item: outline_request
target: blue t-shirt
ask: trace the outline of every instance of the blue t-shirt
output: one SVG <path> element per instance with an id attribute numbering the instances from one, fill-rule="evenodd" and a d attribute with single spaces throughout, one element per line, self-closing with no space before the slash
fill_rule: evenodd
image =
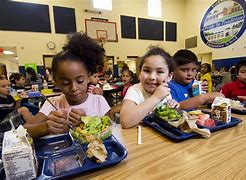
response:
<path id="1" fill-rule="evenodd" d="M 171 92 L 172 98 L 176 100 L 178 102 L 189 99 L 189 98 L 193 97 L 192 94 L 192 88 L 193 80 L 190 84 L 186 85 L 183 85 L 178 83 L 173 80 L 172 79 L 169 83 L 169 87 Z"/>

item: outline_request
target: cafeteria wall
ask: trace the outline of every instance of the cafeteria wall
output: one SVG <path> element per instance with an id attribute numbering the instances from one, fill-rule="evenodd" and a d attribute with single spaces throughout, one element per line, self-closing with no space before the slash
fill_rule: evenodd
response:
<path id="1" fill-rule="evenodd" d="M 118 42 L 107 42 L 104 46 L 107 56 L 115 56 L 115 59 L 127 61 L 127 56 L 141 56 L 146 52 L 146 48 L 150 45 L 160 45 L 171 53 L 175 52 L 177 49 L 182 48 L 184 39 L 182 27 L 184 26 L 184 18 L 183 20 L 184 12 L 183 8 L 184 6 L 184 0 L 167 0 L 163 1 L 162 10 L 163 8 L 162 18 L 158 18 L 148 17 L 147 0 L 113 0 L 113 10 L 111 11 L 101 10 L 103 14 L 93 14 L 84 12 L 84 9 L 88 9 L 93 10 L 92 0 L 51 0 L 53 1 L 45 0 L 32 0 L 33 3 L 44 4 L 48 4 L 50 13 L 51 29 L 52 33 L 23 32 L 11 31 L 0 31 L 0 46 L 16 46 L 20 65 L 27 63 L 32 63 L 43 64 L 42 54 L 51 55 L 60 51 L 65 41 L 65 34 L 55 34 L 53 12 L 52 6 L 58 6 L 75 8 L 77 31 L 85 31 L 85 24 L 84 19 L 89 19 L 92 17 L 104 18 L 117 23 Z M 177 40 L 176 42 L 157 41 L 132 39 L 121 39 L 120 15 L 124 15 L 165 21 L 176 22 L 178 27 Z M 57 47 L 53 50 L 49 50 L 46 44 L 50 41 L 54 41 Z M 30 2 L 30 0 L 17 0 L 21 2 Z"/>
<path id="2" fill-rule="evenodd" d="M 200 26 L 202 19 L 204 15 L 208 9 L 215 1 L 216 0 L 189 0 L 185 1 L 185 25 L 183 29 L 185 30 L 184 35 L 185 39 L 190 37 L 197 36 L 197 47 L 195 48 L 191 48 L 192 51 L 197 54 L 202 54 L 212 52 L 212 59 L 227 59 L 228 61 L 233 57 L 239 57 L 246 56 L 246 32 L 235 42 L 232 44 L 224 48 L 218 48 L 218 49 L 207 47 L 209 46 L 205 45 L 200 36 Z"/>
<path id="3" fill-rule="evenodd" d="M 190 49 L 197 54 L 203 54 L 212 52 L 212 59 L 220 59 L 234 57 L 246 56 L 246 38 L 245 33 L 235 42 L 231 45 L 224 48 L 214 49 L 205 45 L 201 39 L 199 31 L 201 21 L 206 11 L 216 0 L 162 0 L 162 18 L 154 18 L 148 16 L 147 0 L 113 0 L 113 10 L 111 11 L 101 10 L 103 14 L 94 14 L 84 12 L 84 9 L 88 9 L 93 10 L 92 0 L 32 0 L 33 3 L 44 4 L 49 4 L 51 28 L 52 33 L 23 32 L 11 31 L 0 31 L 0 46 L 13 46 L 17 48 L 17 53 L 19 60 L 19 65 L 22 65 L 26 63 L 32 63 L 43 64 L 42 55 L 53 55 L 60 51 L 65 41 L 65 34 L 55 34 L 53 11 L 52 6 L 58 6 L 75 8 L 77 31 L 85 31 L 85 24 L 84 19 L 89 19 L 93 17 L 105 18 L 117 23 L 118 42 L 107 42 L 104 46 L 107 56 L 115 56 L 115 60 L 126 61 L 127 56 L 141 56 L 146 52 L 146 48 L 150 45 L 160 45 L 166 49 L 170 54 L 174 54 L 179 49 L 184 47 L 184 40 L 190 37 L 197 36 L 197 47 Z M 146 40 L 132 39 L 121 39 L 120 15 L 132 16 L 138 18 L 138 17 L 173 22 L 177 22 L 177 41 L 174 42 Z M 47 42 L 54 41 L 56 45 L 56 49 L 52 50 L 47 48 Z M 30 2 L 30 0 L 17 0 L 23 2 Z"/>

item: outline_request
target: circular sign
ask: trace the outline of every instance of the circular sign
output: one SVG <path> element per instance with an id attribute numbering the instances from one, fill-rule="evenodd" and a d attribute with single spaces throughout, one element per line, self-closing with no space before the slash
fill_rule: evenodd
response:
<path id="1" fill-rule="evenodd" d="M 222 48 L 228 46 L 233 43 L 240 38 L 240 36 L 244 33 L 246 25 L 245 10 L 246 12 L 246 4 L 245 0 L 217 0 L 207 11 L 204 16 L 201 23 L 200 30 L 200 34 L 202 39 L 205 44 L 212 48 Z"/>

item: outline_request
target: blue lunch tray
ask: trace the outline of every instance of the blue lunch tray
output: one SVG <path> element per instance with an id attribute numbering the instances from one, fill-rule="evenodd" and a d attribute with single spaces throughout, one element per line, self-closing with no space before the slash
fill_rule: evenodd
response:
<path id="1" fill-rule="evenodd" d="M 237 114 L 246 115 L 246 110 L 242 110 L 233 108 L 232 107 L 231 112 Z M 246 108 L 246 101 L 240 103 L 243 103 L 245 108 Z"/>
<path id="2" fill-rule="evenodd" d="M 83 144 L 81 145 L 71 141 L 72 140 L 68 134 L 62 135 L 45 139 L 41 139 L 35 142 L 36 153 L 39 163 L 39 170 L 37 179 L 58 179 L 81 174 L 86 172 L 90 172 L 94 170 L 111 166 L 116 164 L 125 159 L 127 155 L 127 151 L 123 145 L 118 142 L 116 138 L 112 135 L 107 139 L 103 142 L 107 150 L 108 154 L 106 161 L 102 163 L 97 163 L 87 158 L 85 153 L 87 149 L 87 144 Z M 74 156 L 74 152 L 81 152 L 81 149 L 84 155 L 80 160 L 74 160 L 73 167 L 69 167 L 70 169 L 68 170 L 63 167 L 64 171 L 52 171 L 53 164 L 56 162 L 63 161 L 65 156 L 71 156 L 71 158 L 66 158 L 70 160 Z"/>
<path id="3" fill-rule="evenodd" d="M 80 144 L 73 142 L 69 134 L 62 134 L 60 135 L 52 136 L 44 138 L 39 139 L 34 142 L 36 154 L 38 161 L 39 165 L 38 170 L 38 174 L 36 179 L 40 180 L 47 179 L 64 179 L 70 176 L 75 176 L 83 173 L 90 172 L 97 169 L 109 167 L 114 165 L 125 159 L 128 153 L 124 146 L 112 135 L 107 139 L 103 142 L 107 150 L 108 155 L 106 161 L 102 163 L 97 163 L 87 158 L 85 153 L 87 149 L 87 144 Z M 65 160 L 69 160 L 70 164 L 72 161 L 72 167 L 67 166 L 61 170 L 57 171 L 54 168 L 54 162 L 60 165 L 62 164 L 58 162 L 60 162 Z M 5 174 L 3 168 L 0 174 L 0 179 L 5 179 Z M 80 158 L 75 158 L 74 154 L 79 154 Z M 0 154 L 2 150 L 0 147 Z"/>
<path id="4" fill-rule="evenodd" d="M 166 122 L 162 120 L 161 120 L 153 114 L 150 115 L 145 117 L 143 121 L 152 128 L 158 131 L 159 132 L 172 140 L 176 141 L 180 141 L 178 142 L 185 140 L 195 137 L 199 136 L 200 135 L 194 132 L 188 133 L 186 133 L 184 132 L 178 128 L 176 128 L 172 126 Z M 208 128 L 211 131 L 209 132 L 213 132 L 221 130 L 225 128 L 227 128 L 235 126 L 239 123 L 243 121 L 239 119 L 232 117 L 231 120 L 232 121 L 228 123 L 224 123 L 221 121 L 215 121 L 216 126 Z"/>
<path id="5" fill-rule="evenodd" d="M 246 115 L 246 110 L 233 109 L 232 107 L 231 112 L 237 114 Z"/>

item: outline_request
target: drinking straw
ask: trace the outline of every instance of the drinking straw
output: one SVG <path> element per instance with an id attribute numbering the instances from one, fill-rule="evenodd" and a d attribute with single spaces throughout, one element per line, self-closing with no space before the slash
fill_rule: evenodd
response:
<path id="1" fill-rule="evenodd" d="M 54 110 L 58 110 L 56 106 L 44 95 L 41 93 L 42 97 L 46 98 L 44 99 L 46 100 L 56 109 Z"/>
<path id="2" fill-rule="evenodd" d="M 138 143 L 139 145 L 142 144 L 141 137 L 141 126 L 138 126 Z"/>

